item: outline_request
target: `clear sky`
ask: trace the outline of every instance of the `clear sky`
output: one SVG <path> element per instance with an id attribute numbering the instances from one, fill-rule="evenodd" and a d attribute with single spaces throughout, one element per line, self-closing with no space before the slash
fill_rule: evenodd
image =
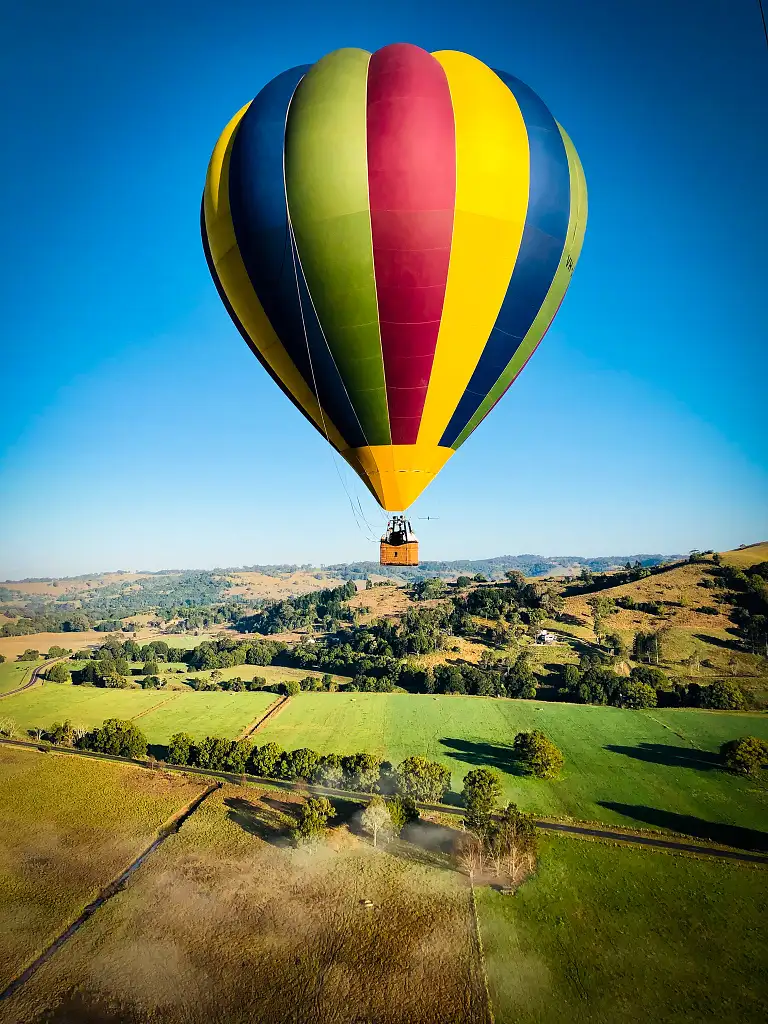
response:
<path id="1" fill-rule="evenodd" d="M 290 3 L 54 0 L 6 3 L 0 45 L 3 225 L 0 284 L 3 387 L 0 430 L 0 579 L 124 568 L 205 567 L 281 562 L 326 563 L 376 557 L 382 514 L 363 486 L 272 384 L 231 325 L 209 278 L 199 239 L 199 202 L 209 153 L 224 123 L 277 72 L 348 44 L 373 49 L 405 40 L 430 49 L 462 49 L 521 78 L 540 94 L 579 148 L 589 187 L 590 218 L 582 257 L 558 319 L 520 379 L 411 510 L 425 558 L 481 557 L 504 553 L 583 554 L 686 551 L 694 546 L 723 548 L 768 537 L 765 266 L 768 223 L 768 54 L 756 0 L 390 0 L 385 4 L 294 1 Z"/>

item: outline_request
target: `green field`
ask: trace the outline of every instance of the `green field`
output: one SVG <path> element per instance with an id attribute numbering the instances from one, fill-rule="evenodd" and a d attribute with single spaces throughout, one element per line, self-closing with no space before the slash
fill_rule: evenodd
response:
<path id="1" fill-rule="evenodd" d="M 505 797 L 538 814 L 705 834 L 708 822 L 764 831 L 768 825 L 768 786 L 721 772 L 714 756 L 724 740 L 749 733 L 768 740 L 768 715 L 684 710 L 627 711 L 615 708 L 487 698 L 391 694 L 304 694 L 291 699 L 285 710 L 259 733 L 259 742 L 274 741 L 286 749 L 307 746 L 322 752 L 370 751 L 394 763 L 415 752 L 443 762 L 452 770 L 454 790 L 460 790 L 464 774 L 475 766 L 493 766 L 503 771 Z M 516 775 L 510 747 L 517 732 L 540 727 L 561 748 L 565 757 L 564 775 L 558 780 L 539 780 Z"/>
<path id="2" fill-rule="evenodd" d="M 38 727 L 47 728 L 55 722 L 68 719 L 75 725 L 91 728 L 102 723 L 107 718 L 136 719 L 150 743 L 165 744 L 176 731 L 187 731 L 198 739 L 210 734 L 235 737 L 277 698 L 272 692 L 197 692 L 187 689 L 179 691 L 128 689 L 123 690 L 47 683 L 0 701 L 1 716 L 13 719 L 19 732 Z"/>
<path id="3" fill-rule="evenodd" d="M 34 664 L 26 663 L 0 663 L 0 695 L 10 690 L 12 690 L 22 685 L 28 680 L 34 666 Z M 0 717 L 4 716 L 3 707 L 0 703 Z"/>
<path id="4" fill-rule="evenodd" d="M 476 893 L 496 1024 L 604 1024 L 643 1021 L 683 1023 L 710 1020 L 761 1022 L 768 1016 L 768 948 L 764 926 L 768 895 L 768 870 L 553 837 L 544 843 L 537 875 L 522 886 L 513 899 L 485 887 Z"/>
<path id="5" fill-rule="evenodd" d="M 2 746 L 0 750 L 0 990 L 34 958 L 81 910 L 151 842 L 161 824 L 202 790 L 202 785 L 175 774 L 167 776 L 131 766 Z"/>
<path id="6" fill-rule="evenodd" d="M 251 723 L 262 716 L 266 710 L 277 698 L 274 693 L 254 691 L 237 693 L 221 692 L 188 692 L 165 696 L 169 702 L 141 717 L 137 723 L 151 744 L 166 744 L 174 733 L 181 731 L 188 732 L 197 740 L 209 735 L 236 737 Z"/>

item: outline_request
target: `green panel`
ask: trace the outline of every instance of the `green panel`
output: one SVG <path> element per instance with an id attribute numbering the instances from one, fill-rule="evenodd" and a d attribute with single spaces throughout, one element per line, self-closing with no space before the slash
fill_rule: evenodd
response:
<path id="1" fill-rule="evenodd" d="M 369 445 L 391 444 L 375 282 L 367 171 L 367 78 L 370 53 L 352 48 L 335 51 L 314 64 L 298 87 L 289 109 L 285 139 L 285 176 L 289 213 L 305 278 L 323 331 Z"/>
<path id="2" fill-rule="evenodd" d="M 490 411 L 522 369 L 536 348 L 552 321 L 567 290 L 582 247 L 587 219 L 587 190 L 583 170 L 576 150 L 564 129 L 558 124 L 565 145 L 569 166 L 571 187 L 569 223 L 563 252 L 554 279 L 538 313 L 523 341 L 503 372 L 453 445 L 453 449 L 458 449 Z"/>

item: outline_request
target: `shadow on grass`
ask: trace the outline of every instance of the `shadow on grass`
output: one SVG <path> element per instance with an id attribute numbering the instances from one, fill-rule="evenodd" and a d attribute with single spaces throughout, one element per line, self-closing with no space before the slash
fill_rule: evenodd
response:
<path id="1" fill-rule="evenodd" d="M 606 750 L 646 762 L 678 767 L 683 767 L 706 771 L 721 769 L 722 765 L 717 754 L 699 749 L 655 743 L 640 743 L 635 746 L 624 746 L 609 744 L 604 747 Z"/>
<path id="2" fill-rule="evenodd" d="M 705 643 L 710 644 L 719 648 L 740 653 L 744 653 L 744 649 L 742 645 L 738 640 L 730 638 L 722 638 L 703 633 L 694 633 L 695 638 Z"/>
<path id="3" fill-rule="evenodd" d="M 277 847 L 285 847 L 291 844 L 290 833 L 294 822 L 297 805 L 269 798 L 258 802 L 254 802 L 238 797 L 229 797 L 224 800 L 227 811 L 228 818 L 247 832 Z"/>
<path id="4" fill-rule="evenodd" d="M 148 756 L 157 760 L 167 761 L 169 748 L 166 744 L 153 744 L 149 743 L 147 747 L 147 752 Z"/>
<path id="5" fill-rule="evenodd" d="M 707 821 L 698 817 L 666 811 L 644 805 L 632 805 L 607 801 L 599 801 L 598 805 L 626 817 L 657 828 L 663 828 L 690 836 L 749 851 L 768 852 L 768 833 L 739 826 Z"/>
<path id="6" fill-rule="evenodd" d="M 525 774 L 515 759 L 512 746 L 504 744 L 494 744 L 482 741 L 475 742 L 459 738 L 441 738 L 440 743 L 449 749 L 449 752 L 454 759 L 471 765 L 496 768 L 508 774 L 515 775 Z"/>

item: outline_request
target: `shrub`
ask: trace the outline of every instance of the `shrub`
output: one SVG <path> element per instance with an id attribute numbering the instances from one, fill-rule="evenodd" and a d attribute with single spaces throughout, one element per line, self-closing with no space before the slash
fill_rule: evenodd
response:
<path id="1" fill-rule="evenodd" d="M 762 767 L 768 763 L 768 744 L 756 737 L 748 736 L 728 741 L 720 747 L 720 755 L 725 768 L 735 773 L 755 776 L 759 774 Z"/>
<path id="2" fill-rule="evenodd" d="M 564 762 L 563 755 L 552 741 L 540 729 L 531 732 L 523 732 L 516 735 L 513 746 L 515 757 L 527 770 L 531 774 L 540 778 L 555 778 L 561 770 Z"/>

